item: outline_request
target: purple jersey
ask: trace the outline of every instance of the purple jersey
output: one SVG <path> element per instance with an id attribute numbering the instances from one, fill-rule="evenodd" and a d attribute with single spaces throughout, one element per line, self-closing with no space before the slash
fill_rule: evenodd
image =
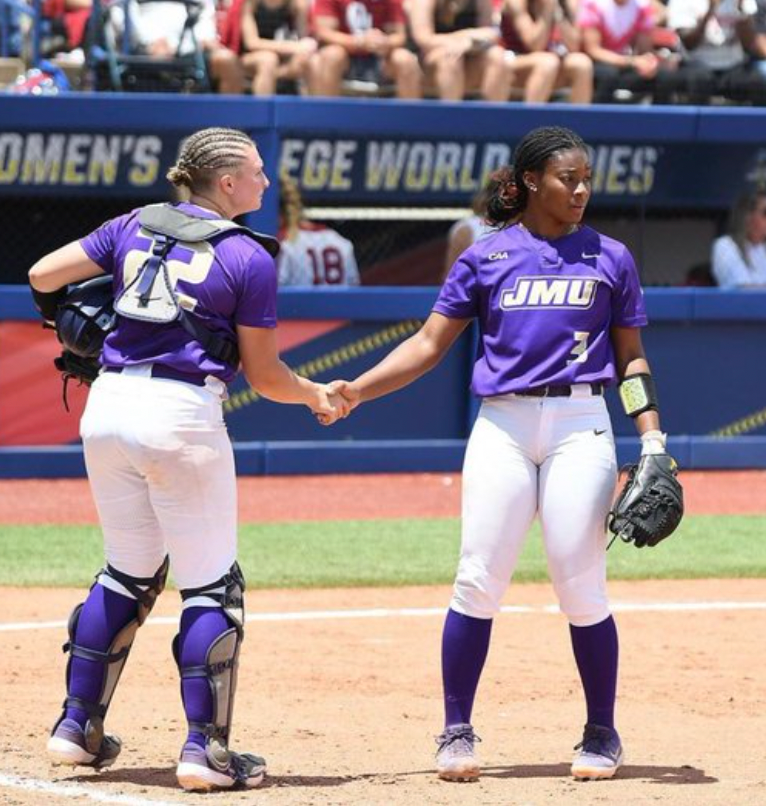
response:
<path id="1" fill-rule="evenodd" d="M 231 341 L 236 341 L 236 325 L 271 328 L 276 326 L 277 275 L 274 261 L 263 247 L 247 235 L 235 232 L 214 237 L 210 242 L 173 246 L 168 255 L 168 270 L 180 300 L 193 305 L 191 316 L 197 317 L 210 331 Z M 222 361 L 210 357 L 198 342 L 194 341 L 180 323 L 156 324 L 119 317 L 117 327 L 106 339 L 102 355 L 103 365 L 118 367 L 155 362 L 201 379 L 210 373 L 228 383 L 235 378 L 235 371 Z M 152 242 L 151 234 L 141 229 L 138 220 L 139 209 L 107 222 L 80 242 L 88 256 L 106 272 L 113 274 L 115 295 L 121 293 L 126 283 L 130 283 L 151 252 Z M 204 218 L 220 218 L 215 213 L 189 203 L 180 203 L 177 209 Z"/>
<path id="2" fill-rule="evenodd" d="M 450 271 L 433 310 L 451 318 L 479 318 L 480 342 L 471 385 L 475 394 L 484 397 L 506 394 L 543 386 L 593 382 L 614 383 L 617 374 L 610 336 L 611 326 L 640 327 L 648 324 L 635 263 L 626 246 L 585 226 L 571 234 L 552 241 L 537 237 L 516 223 L 474 244 L 460 256 Z"/>

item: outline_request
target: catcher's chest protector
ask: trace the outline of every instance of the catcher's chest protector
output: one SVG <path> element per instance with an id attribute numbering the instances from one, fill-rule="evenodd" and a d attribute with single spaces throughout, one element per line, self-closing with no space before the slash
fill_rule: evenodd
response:
<path id="1" fill-rule="evenodd" d="M 140 212 L 138 219 L 142 228 L 152 233 L 153 239 L 152 253 L 139 270 L 136 277 L 123 291 L 115 301 L 115 311 L 128 318 L 159 324 L 169 323 L 177 320 L 195 340 L 199 341 L 210 355 L 236 367 L 240 361 L 236 345 L 211 333 L 195 318 L 184 310 L 174 289 L 167 267 L 167 255 L 174 245 L 180 242 L 192 244 L 210 240 L 226 232 L 235 231 L 244 234 L 263 246 L 273 258 L 280 250 L 276 239 L 253 231 L 232 221 L 224 219 L 206 219 L 193 216 L 167 204 L 145 206 Z"/>

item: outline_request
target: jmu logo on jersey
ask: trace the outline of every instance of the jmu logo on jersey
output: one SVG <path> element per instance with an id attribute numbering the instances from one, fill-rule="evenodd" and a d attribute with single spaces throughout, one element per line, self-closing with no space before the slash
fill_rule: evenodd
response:
<path id="1" fill-rule="evenodd" d="M 554 309 L 571 308 L 587 309 L 593 304 L 598 280 L 589 278 L 553 276 L 554 277 L 539 276 L 535 277 L 518 277 L 512 289 L 504 289 L 501 294 L 500 305 L 503 310 L 514 310 L 536 308 L 550 308 Z"/>

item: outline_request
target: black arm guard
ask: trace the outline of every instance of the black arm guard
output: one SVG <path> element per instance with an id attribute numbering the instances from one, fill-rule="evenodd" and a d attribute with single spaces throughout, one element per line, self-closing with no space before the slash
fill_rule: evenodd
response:
<path id="1" fill-rule="evenodd" d="M 30 286 L 33 299 L 36 308 L 46 322 L 55 320 L 57 310 L 60 303 L 64 300 L 67 295 L 67 286 L 52 292 L 42 292 Z"/>
<path id="2" fill-rule="evenodd" d="M 635 418 L 646 410 L 658 410 L 658 403 L 656 389 L 652 376 L 648 373 L 636 373 L 624 378 L 618 390 L 626 415 Z"/>

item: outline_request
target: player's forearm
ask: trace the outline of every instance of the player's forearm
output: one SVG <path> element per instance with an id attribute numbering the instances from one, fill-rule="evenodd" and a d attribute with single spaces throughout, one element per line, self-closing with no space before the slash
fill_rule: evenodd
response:
<path id="1" fill-rule="evenodd" d="M 393 351 L 379 364 L 356 379 L 354 386 L 360 394 L 360 402 L 372 400 L 403 388 L 425 374 L 439 362 L 443 354 L 438 351 L 419 332 L 403 343 Z"/>
<path id="2" fill-rule="evenodd" d="M 295 374 L 283 361 L 278 360 L 273 366 L 249 373 L 245 368 L 245 375 L 252 388 L 262 396 L 275 402 L 291 404 L 302 404 L 310 406 L 315 406 L 317 399 L 317 384 L 310 380 Z"/>
<path id="3" fill-rule="evenodd" d="M 650 431 L 660 431 L 660 420 L 659 411 L 653 408 L 641 413 L 634 418 L 635 426 L 639 436 Z M 627 377 L 638 374 L 652 374 L 646 358 L 642 356 L 638 356 L 626 362 L 623 368 L 618 368 L 621 379 Z"/>

